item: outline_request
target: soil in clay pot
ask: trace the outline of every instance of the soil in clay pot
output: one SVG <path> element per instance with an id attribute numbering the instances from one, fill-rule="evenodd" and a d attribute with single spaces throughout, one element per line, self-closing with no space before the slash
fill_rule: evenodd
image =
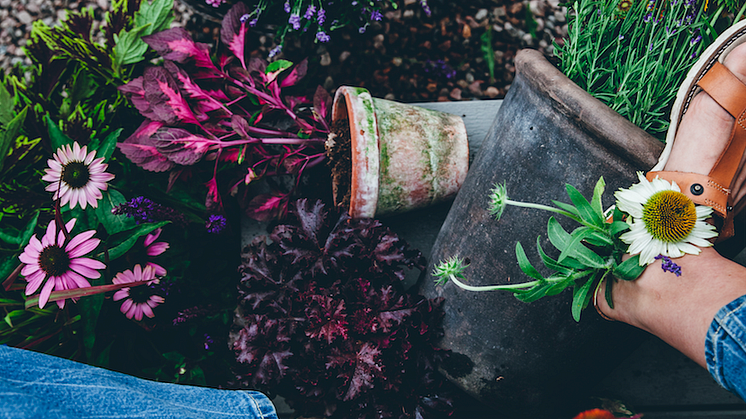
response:
<path id="1" fill-rule="evenodd" d="M 327 160 L 327 163 L 331 170 L 334 202 L 338 202 L 337 206 L 339 210 L 348 211 L 350 203 L 350 196 L 352 165 L 351 156 L 351 139 L 349 125 L 347 119 L 341 119 L 334 122 L 331 127 L 331 132 L 325 144 Z"/>

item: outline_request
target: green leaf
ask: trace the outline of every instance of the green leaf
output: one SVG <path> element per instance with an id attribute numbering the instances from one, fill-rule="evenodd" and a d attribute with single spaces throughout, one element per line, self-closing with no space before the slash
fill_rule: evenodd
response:
<path id="1" fill-rule="evenodd" d="M 591 201 L 591 206 L 593 210 L 599 214 L 603 214 L 602 197 L 603 193 L 605 189 L 605 181 L 603 177 L 600 177 L 595 186 L 593 194 Z"/>
<path id="2" fill-rule="evenodd" d="M 585 240 L 590 244 L 596 246 L 613 246 L 614 242 L 607 234 L 594 230 L 588 229 Z"/>
<path id="3" fill-rule="evenodd" d="M 574 206 L 577 208 L 582 220 L 591 225 L 598 227 L 603 227 L 604 221 L 602 211 L 596 212 L 586 199 L 576 188 L 569 184 L 566 184 L 566 190 Z"/>
<path id="4" fill-rule="evenodd" d="M 112 260 L 116 259 L 124 255 L 127 251 L 133 247 L 139 237 L 145 236 L 158 228 L 162 227 L 171 222 L 169 221 L 160 221 L 162 222 L 147 224 L 142 224 L 130 231 L 123 232 L 118 234 L 129 233 L 126 238 L 117 245 L 109 250 L 109 259 Z"/>
<path id="5" fill-rule="evenodd" d="M 618 265 L 614 268 L 612 273 L 616 277 L 620 279 L 627 280 L 634 280 L 638 278 L 642 273 L 645 270 L 646 266 L 639 266 L 639 259 L 640 255 L 638 254 L 629 258 Z"/>
<path id="6" fill-rule="evenodd" d="M 569 233 L 568 234 L 555 218 L 552 215 L 549 219 L 547 229 L 548 237 L 550 241 L 555 247 L 561 251 L 564 251 L 571 240 L 572 239 Z"/>
<path id="7" fill-rule="evenodd" d="M 528 303 L 535 301 L 545 296 L 548 289 L 550 289 L 554 284 L 543 281 L 528 290 L 519 291 L 514 293 L 514 297 L 523 302 Z"/>
<path id="8" fill-rule="evenodd" d="M 550 201 L 556 206 L 559 208 L 572 214 L 579 218 L 580 218 L 580 215 L 577 209 L 573 205 L 558 201 L 554 200 Z"/>
<path id="9" fill-rule="evenodd" d="M 108 135 L 107 136 L 97 150 L 97 157 L 104 157 L 104 161 L 107 162 L 111 157 L 116 147 L 119 136 L 123 132 L 123 128 L 119 128 Z"/>
<path id="10" fill-rule="evenodd" d="M 144 55 L 147 50 L 148 46 L 141 38 L 150 24 L 138 27 L 130 31 L 122 31 L 119 35 L 114 34 L 115 45 L 112 53 L 115 64 L 115 68 L 120 68 L 124 65 L 137 63 L 144 60 Z"/>
<path id="11" fill-rule="evenodd" d="M 609 229 L 610 235 L 615 236 L 621 232 L 629 229 L 630 228 L 629 224 L 623 221 L 614 221 L 614 222 L 610 224 Z"/>
<path id="12" fill-rule="evenodd" d="M 577 322 L 581 321 L 580 320 L 582 310 L 587 306 L 590 300 L 590 291 L 595 281 L 595 277 L 585 282 L 581 287 L 575 287 L 573 291 L 573 299 L 571 309 L 573 319 Z"/>
<path id="13" fill-rule="evenodd" d="M 4 126 L 9 124 L 14 118 L 13 113 L 14 107 L 14 103 L 13 98 L 5 87 L 5 83 L 0 83 L 0 126 Z"/>
<path id="14" fill-rule="evenodd" d="M 480 48 L 483 56 L 487 64 L 490 77 L 490 83 L 493 83 L 495 79 L 494 74 L 495 63 L 493 46 L 492 43 L 493 39 L 492 32 L 492 27 L 488 26 L 483 34 L 481 35 L 480 40 L 481 41 Z"/>
<path id="15" fill-rule="evenodd" d="M 26 118 L 28 107 L 27 105 L 21 112 L 0 128 L 0 172 L 2 171 L 5 159 L 7 156 L 11 146 L 15 143 L 17 138 Z"/>
<path id="16" fill-rule="evenodd" d="M 82 324 L 81 332 L 85 356 L 88 361 L 92 361 L 93 357 L 93 347 L 95 343 L 96 333 L 96 328 L 98 317 L 104 301 L 104 294 L 100 293 L 89 297 L 80 299 L 77 305 L 81 316 Z M 96 281 L 91 281 L 92 286 L 103 285 L 96 282 L 104 282 L 100 279 Z"/>
<path id="17" fill-rule="evenodd" d="M 20 246 L 22 247 L 26 245 L 29 241 L 35 230 L 37 225 L 40 212 L 41 211 L 37 210 L 31 220 L 27 224 L 20 237 L 21 241 Z"/>
<path id="18" fill-rule="evenodd" d="M 586 239 L 589 229 L 580 227 L 571 234 L 571 239 L 567 244 L 565 248 L 561 253 L 557 260 L 561 263 L 563 259 L 569 256 L 574 258 L 588 267 L 599 268 L 605 268 L 606 266 L 604 260 L 598 255 L 583 244 L 582 241 Z"/>
<path id="19" fill-rule="evenodd" d="M 148 31 L 143 35 L 148 35 L 168 29 L 173 19 L 173 15 L 172 11 L 174 2 L 171 0 L 154 0 L 150 3 L 146 0 L 140 2 L 140 9 L 134 15 L 134 27 L 138 27 L 150 25 Z"/>
<path id="20" fill-rule="evenodd" d="M 50 137 L 53 152 L 55 152 L 61 147 L 65 145 L 72 145 L 73 140 L 63 133 L 54 121 L 50 118 L 49 114 L 44 115 L 44 120 L 47 126 L 48 133 Z"/>
<path id="21" fill-rule="evenodd" d="M 280 59 L 273 62 L 267 65 L 265 72 L 266 74 L 270 73 L 275 72 L 279 70 L 284 70 L 292 66 L 293 64 L 292 62 L 285 60 Z"/>
<path id="22" fill-rule="evenodd" d="M 532 278 L 542 280 L 543 276 L 534 268 L 528 259 L 522 246 L 520 242 L 516 242 L 516 255 L 518 262 L 519 266 L 524 273 Z"/>
<path id="23" fill-rule="evenodd" d="M 102 192 L 103 197 L 98 203 L 96 210 L 96 216 L 98 221 L 102 223 L 107 232 L 111 235 L 134 228 L 136 224 L 135 220 L 125 215 L 116 215 L 112 213 L 112 209 L 118 205 L 128 202 L 126 199 L 119 191 L 112 189 Z"/>
<path id="24" fill-rule="evenodd" d="M 546 267 L 562 274 L 567 274 L 573 271 L 571 268 L 559 263 L 545 253 L 540 243 L 540 237 L 537 237 L 537 248 L 542 261 Z M 566 257 L 565 261 L 568 259 Z"/>

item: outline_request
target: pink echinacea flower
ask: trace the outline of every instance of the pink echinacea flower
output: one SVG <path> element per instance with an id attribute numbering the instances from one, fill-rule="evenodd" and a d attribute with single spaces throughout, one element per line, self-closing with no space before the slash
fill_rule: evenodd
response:
<path id="1" fill-rule="evenodd" d="M 103 197 L 101 191 L 109 189 L 107 182 L 113 179 L 114 175 L 106 172 L 107 164 L 103 163 L 104 158 L 95 158 L 96 151 L 87 152 L 87 146 L 81 147 L 76 141 L 72 146 L 66 145 L 60 147 L 54 155 L 54 159 L 48 159 L 48 166 L 42 179 L 51 183 L 46 187 L 47 191 L 54 192 L 53 200 L 61 199 L 60 204 L 64 205 L 69 202 L 71 209 L 78 205 L 84 210 L 88 204 L 96 209 L 98 200 Z"/>
<path id="2" fill-rule="evenodd" d="M 115 293 L 113 297 L 114 302 L 125 299 L 120 308 L 121 312 L 129 319 L 133 318 L 138 321 L 142 320 L 144 315 L 150 318 L 154 318 L 153 308 L 166 300 L 161 296 L 153 294 L 153 290 L 146 286 L 157 281 L 155 274 L 155 269 L 151 266 L 147 266 L 143 269 L 140 265 L 135 265 L 134 270 L 127 270 L 117 274 L 113 280 L 113 284 L 121 284 L 141 282 L 145 282 L 145 284 L 133 284 L 133 287 L 123 288 Z"/>
<path id="3" fill-rule="evenodd" d="M 90 230 L 79 234 L 67 242 L 62 231 L 57 231 L 55 221 L 50 221 L 45 234 L 40 240 L 34 235 L 19 257 L 20 261 L 25 265 L 20 272 L 28 282 L 26 287 L 25 294 L 30 295 L 37 291 L 46 280 L 39 296 L 39 307 L 43 308 L 48 301 L 53 289 L 58 291 L 79 288 L 90 287 L 90 283 L 85 278 L 95 279 L 100 277 L 98 270 L 105 268 L 105 264 L 97 260 L 82 257 L 96 248 L 101 240 L 92 238 L 96 231 Z M 65 225 L 66 231 L 71 231 L 77 219 L 72 219 Z M 65 300 L 56 301 L 60 308 L 64 308 Z"/>

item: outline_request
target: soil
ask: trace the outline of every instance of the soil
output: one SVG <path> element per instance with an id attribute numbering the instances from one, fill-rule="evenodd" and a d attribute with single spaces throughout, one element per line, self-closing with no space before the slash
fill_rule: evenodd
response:
<path id="1" fill-rule="evenodd" d="M 398 7 L 384 9 L 384 18 L 379 22 L 372 22 L 362 35 L 356 27 L 341 28 L 330 33 L 331 41 L 324 44 L 310 42 L 312 37 L 300 39 L 289 37 L 282 52 L 277 57 L 296 62 L 309 58 L 308 84 L 321 85 L 333 94 L 339 85 L 364 86 L 376 97 L 410 103 L 419 102 L 495 99 L 504 97 L 514 77 L 513 60 L 517 51 L 523 48 L 535 48 L 553 60 L 554 42 L 560 43 L 567 32 L 564 7 L 559 6 L 559 0 L 473 0 L 468 2 L 449 0 L 428 0 L 432 13 L 428 18 L 417 0 L 397 0 Z M 196 12 L 185 26 L 199 42 L 217 42 L 220 23 Z M 247 46 L 253 55 L 265 57 L 275 45 L 272 28 L 261 28 Z M 489 69 L 490 56 L 494 64 L 492 78 Z M 491 43 L 483 40 L 491 35 Z M 191 2 L 200 0 L 181 0 Z"/>
<path id="2" fill-rule="evenodd" d="M 331 171 L 333 198 L 336 206 L 342 210 L 347 210 L 350 204 L 352 167 L 351 156 L 351 139 L 349 125 L 347 119 L 341 119 L 334 122 L 331 127 L 331 132 L 325 144 L 327 159 L 327 164 Z"/>

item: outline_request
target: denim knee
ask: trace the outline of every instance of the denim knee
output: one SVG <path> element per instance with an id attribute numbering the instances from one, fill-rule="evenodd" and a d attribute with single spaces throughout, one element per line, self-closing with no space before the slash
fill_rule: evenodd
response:
<path id="1" fill-rule="evenodd" d="M 746 400 L 746 294 L 728 304 L 719 310 L 711 324 L 706 337 L 705 352 L 708 370 L 717 382 L 726 389 Z"/>

